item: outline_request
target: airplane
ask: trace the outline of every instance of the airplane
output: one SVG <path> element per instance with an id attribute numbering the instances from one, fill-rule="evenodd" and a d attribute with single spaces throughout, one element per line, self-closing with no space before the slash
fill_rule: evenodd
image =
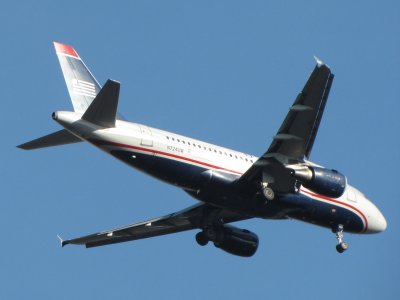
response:
<path id="1" fill-rule="evenodd" d="M 337 240 L 336 250 L 342 254 L 349 246 L 344 240 L 344 232 L 363 234 L 379 233 L 386 229 L 387 223 L 382 213 L 365 195 L 348 183 L 346 176 L 334 169 L 325 168 L 309 160 L 334 77 L 329 66 L 315 57 L 316 65 L 304 87 L 298 95 L 265 153 L 258 157 L 174 133 L 127 121 L 117 112 L 119 98 L 120 82 L 108 79 L 102 88 L 74 48 L 65 44 L 54 42 L 55 48 L 73 106 L 74 111 L 55 111 L 51 116 L 64 129 L 23 144 L 16 147 L 27 150 L 76 143 L 85 141 L 132 167 L 149 175 L 183 190 L 198 202 L 192 206 L 171 214 L 137 223 L 76 238 L 65 240 L 59 237 L 62 247 L 68 244 L 84 245 L 88 248 L 130 241 L 197 229 L 195 239 L 199 245 L 204 246 L 210 243 L 231 254 L 243 257 L 251 257 L 256 253 L 259 243 L 258 235 L 250 231 L 236 227 L 230 223 L 255 218 L 280 220 L 294 219 L 331 229 Z"/>

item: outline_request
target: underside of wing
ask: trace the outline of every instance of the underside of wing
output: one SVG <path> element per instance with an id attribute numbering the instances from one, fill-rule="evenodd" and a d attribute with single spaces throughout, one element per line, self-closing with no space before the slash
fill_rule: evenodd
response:
<path id="1" fill-rule="evenodd" d="M 317 59 L 317 64 L 304 87 L 297 97 L 284 120 L 267 151 L 246 171 L 238 181 L 238 183 L 259 182 L 265 182 L 271 184 L 276 191 L 287 192 L 293 189 L 295 181 L 291 175 L 291 171 L 285 167 L 291 164 L 305 163 L 309 158 L 322 117 L 334 76 L 328 66 Z"/>
<path id="2" fill-rule="evenodd" d="M 61 245 L 64 246 L 68 244 L 84 245 L 88 248 L 124 242 L 164 235 L 174 233 L 185 231 L 197 228 L 202 228 L 202 222 L 209 211 L 215 209 L 206 204 L 197 204 L 181 211 L 157 218 L 138 223 L 93 234 L 68 240 L 61 240 Z M 223 223 L 228 223 L 245 219 L 247 218 L 233 212 L 225 210 L 220 210 L 219 215 Z"/>
<path id="3" fill-rule="evenodd" d="M 309 158 L 323 114 L 331 86 L 334 76 L 327 65 L 323 64 L 319 61 L 303 89 L 299 94 L 289 111 L 285 119 L 274 138 L 266 154 L 277 154 L 285 156 L 290 159 L 302 161 Z"/>

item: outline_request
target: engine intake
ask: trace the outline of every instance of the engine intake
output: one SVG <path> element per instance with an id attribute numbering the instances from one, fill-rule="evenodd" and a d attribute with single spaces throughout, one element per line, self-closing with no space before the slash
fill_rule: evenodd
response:
<path id="1" fill-rule="evenodd" d="M 335 170 L 328 169 L 317 167 L 305 167 L 307 168 L 292 171 L 292 176 L 299 181 L 307 188 L 317 193 L 325 196 L 334 198 L 338 198 L 343 195 L 346 188 L 347 180 L 345 176 L 339 172 Z"/>
<path id="2" fill-rule="evenodd" d="M 259 242 L 258 237 L 256 234 L 245 229 L 242 229 L 227 225 L 223 225 L 218 232 L 214 240 L 214 245 L 219 248 L 231 254 L 244 257 L 250 257 L 254 255 L 257 250 Z"/>

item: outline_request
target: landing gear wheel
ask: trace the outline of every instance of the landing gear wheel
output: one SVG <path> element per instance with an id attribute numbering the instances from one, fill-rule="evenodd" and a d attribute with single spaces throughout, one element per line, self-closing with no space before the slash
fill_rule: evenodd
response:
<path id="1" fill-rule="evenodd" d="M 274 191 L 269 187 L 264 187 L 263 190 L 263 194 L 267 200 L 271 200 L 270 201 L 274 199 L 275 195 Z"/>
<path id="2" fill-rule="evenodd" d="M 349 246 L 348 245 L 343 239 L 343 234 L 344 228 L 342 224 L 340 224 L 338 225 L 332 229 L 336 236 L 338 243 L 336 246 L 336 248 L 337 252 L 342 253 L 347 250 Z"/>
<path id="3" fill-rule="evenodd" d="M 196 238 L 196 242 L 201 246 L 203 246 L 207 245 L 209 240 L 207 239 L 206 235 L 202 232 L 198 232 L 195 237 Z"/>
<path id="4" fill-rule="evenodd" d="M 340 253 L 342 253 L 348 249 L 348 244 L 346 242 L 342 242 L 336 245 L 336 250 Z"/>

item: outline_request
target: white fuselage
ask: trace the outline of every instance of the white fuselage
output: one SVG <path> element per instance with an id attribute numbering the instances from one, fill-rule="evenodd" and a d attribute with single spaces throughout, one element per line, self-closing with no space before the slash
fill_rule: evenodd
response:
<path id="1" fill-rule="evenodd" d="M 138 168 L 141 170 L 160 179 L 183 188 L 190 189 L 190 173 L 181 172 L 185 178 L 181 180 L 177 177 L 168 175 L 177 172 L 174 164 L 178 163 L 183 168 L 188 170 L 195 167 L 201 170 L 209 170 L 223 173 L 235 177 L 239 177 L 248 170 L 257 159 L 257 157 L 173 133 L 149 127 L 144 125 L 117 120 L 114 128 L 103 128 L 87 121 L 81 120 L 82 114 L 73 112 L 56 112 L 53 118 L 71 133 L 111 154 L 115 151 L 133 150 L 133 154 L 129 158 L 135 160 L 139 154 L 146 157 L 147 165 L 158 159 L 170 162 L 172 167 L 152 173 L 151 169 L 157 169 L 158 165 L 152 168 Z M 319 203 L 330 205 L 329 214 L 332 219 L 338 209 L 343 209 L 357 216 L 362 221 L 362 228 L 358 233 L 374 233 L 384 231 L 387 225 L 385 219 L 377 207 L 360 192 L 348 184 L 345 193 L 340 197 L 335 199 L 319 195 L 303 187 L 300 188 L 299 193 L 304 196 Z M 295 218 L 313 223 L 316 223 L 308 218 L 295 215 Z"/>

